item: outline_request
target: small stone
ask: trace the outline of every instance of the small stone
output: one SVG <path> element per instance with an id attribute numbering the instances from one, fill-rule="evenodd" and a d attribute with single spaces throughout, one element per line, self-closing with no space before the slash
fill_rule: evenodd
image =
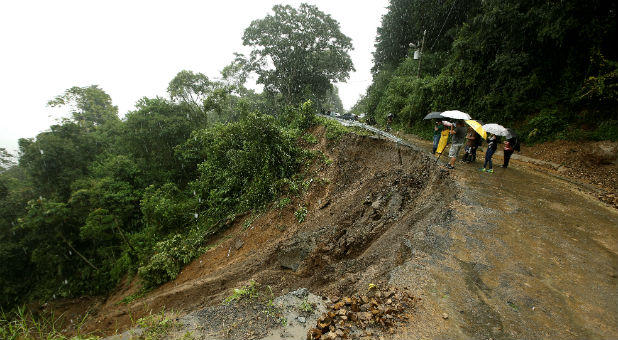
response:
<path id="1" fill-rule="evenodd" d="M 333 340 L 337 338 L 337 336 L 335 332 L 331 331 L 330 331 L 326 334 L 325 334 L 323 338 L 329 340 Z"/>
<path id="2" fill-rule="evenodd" d="M 442 316 L 442 318 L 446 320 L 447 318 L 448 320 L 448 316 L 449 317 L 447 313 L 443 313 Z"/>
<path id="3" fill-rule="evenodd" d="M 298 322 L 299 322 L 304 324 L 306 321 L 305 317 L 300 316 L 297 318 Z"/>
<path id="4" fill-rule="evenodd" d="M 234 246 L 236 250 L 238 250 L 244 245 L 244 241 L 241 239 L 237 239 Z"/>
<path id="5" fill-rule="evenodd" d="M 291 292 L 290 294 L 296 297 L 301 299 L 305 298 L 308 294 L 308 289 L 306 288 L 300 288 L 296 290 Z"/>

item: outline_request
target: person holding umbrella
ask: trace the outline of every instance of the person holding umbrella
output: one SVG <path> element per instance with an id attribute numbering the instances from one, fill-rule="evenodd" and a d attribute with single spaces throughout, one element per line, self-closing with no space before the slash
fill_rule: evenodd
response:
<path id="1" fill-rule="evenodd" d="M 464 148 L 464 155 L 461 161 L 463 163 L 468 163 L 472 162 L 473 157 L 476 158 L 476 151 L 478 140 L 481 139 L 480 135 L 471 127 L 468 128 L 468 133 L 466 136 L 466 145 Z"/>
<path id="2" fill-rule="evenodd" d="M 462 162 L 470 163 L 475 161 L 477 148 L 481 145 L 483 139 L 487 139 L 487 133 L 483 128 L 481 122 L 474 120 L 464 120 L 469 127 L 469 132 L 466 138 L 467 140 L 466 145 L 467 143 L 466 153 L 463 158 Z"/>
<path id="3" fill-rule="evenodd" d="M 507 133 L 506 140 L 504 144 L 504 160 L 503 165 L 500 166 L 503 168 L 507 168 L 511 157 L 514 151 L 520 151 L 520 145 L 518 137 L 512 129 L 507 128 Z"/>
<path id="4" fill-rule="evenodd" d="M 463 122 L 459 119 L 456 124 L 456 129 L 451 129 L 450 134 L 453 135 L 453 140 L 449 152 L 450 161 L 445 165 L 449 169 L 454 169 L 454 165 L 459 152 L 464 144 L 467 130 L 464 126 Z"/>
<path id="5" fill-rule="evenodd" d="M 485 161 L 483 167 L 481 170 L 482 172 L 493 173 L 493 167 L 492 158 L 497 148 L 498 140 L 497 136 L 495 134 L 491 134 L 489 138 L 487 140 L 488 145 L 487 146 L 487 150 L 485 156 Z"/>

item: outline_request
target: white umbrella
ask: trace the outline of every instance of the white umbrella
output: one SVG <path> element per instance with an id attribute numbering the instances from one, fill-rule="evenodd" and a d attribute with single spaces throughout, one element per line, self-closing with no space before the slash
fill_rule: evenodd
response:
<path id="1" fill-rule="evenodd" d="M 466 113 L 456 110 L 453 110 L 449 111 L 445 111 L 440 114 L 444 117 L 461 120 L 471 120 L 472 118 Z"/>
<path id="2" fill-rule="evenodd" d="M 492 123 L 488 124 L 486 124 L 481 127 L 486 131 L 486 132 L 500 136 L 506 136 L 508 132 L 507 129 L 502 126 L 498 124 Z"/>

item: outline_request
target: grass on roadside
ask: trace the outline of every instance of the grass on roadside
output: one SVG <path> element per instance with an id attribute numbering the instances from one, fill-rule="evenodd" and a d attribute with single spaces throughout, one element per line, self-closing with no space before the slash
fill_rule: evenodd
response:
<path id="1" fill-rule="evenodd" d="M 100 339 L 97 336 L 82 334 L 80 330 L 90 314 L 87 313 L 78 321 L 77 328 L 77 335 L 70 337 L 64 335 L 58 328 L 60 327 L 62 315 L 58 316 L 52 314 L 48 316 L 36 316 L 27 311 L 25 307 L 18 307 L 15 311 L 7 313 L 0 309 L 0 339 L 7 340 L 29 340 L 33 339 L 42 340 L 89 340 Z"/>

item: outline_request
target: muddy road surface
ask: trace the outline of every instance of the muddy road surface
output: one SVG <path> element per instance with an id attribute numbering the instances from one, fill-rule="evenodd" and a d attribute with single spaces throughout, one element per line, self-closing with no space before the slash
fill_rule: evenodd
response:
<path id="1" fill-rule="evenodd" d="M 413 259 L 400 268 L 391 280 L 403 285 L 417 286 L 417 293 L 425 297 L 426 313 L 419 313 L 419 322 L 413 324 L 401 337 L 506 338 L 585 339 L 614 338 L 618 335 L 617 304 L 617 226 L 618 220 L 616 210 L 581 192 L 570 184 L 550 176 L 514 165 L 507 169 L 497 168 L 493 174 L 480 172 L 477 165 L 459 163 L 455 170 L 450 171 L 454 184 L 445 190 L 457 190 L 458 196 L 452 203 L 454 217 L 447 234 L 450 241 L 442 259 Z M 439 320 L 440 313 L 448 313 L 448 319 Z"/>
<path id="2" fill-rule="evenodd" d="M 581 192 L 573 184 L 528 168 L 515 161 L 509 169 L 496 168 L 493 174 L 479 172 L 479 164 L 457 164 L 456 170 L 447 170 L 420 146 L 408 147 L 380 137 L 347 135 L 338 140 L 326 140 L 323 127 L 312 131 L 319 142 L 312 147 L 324 154 L 324 162 L 317 162 L 305 177 L 311 180 L 307 190 L 285 207 L 241 218 L 229 229 L 212 241 L 213 248 L 185 268 L 176 280 L 127 305 L 118 303 L 122 298 L 135 292 L 135 283 L 125 287 L 96 307 L 84 329 L 109 334 L 129 328 L 134 320 L 152 310 L 167 309 L 182 314 L 215 308 L 236 289 L 253 279 L 279 297 L 302 287 L 321 297 L 343 296 L 366 292 L 369 284 L 406 288 L 420 299 L 410 319 L 393 334 L 382 334 L 387 338 L 413 339 L 417 338 L 506 339 L 518 338 L 551 339 L 615 339 L 618 335 L 617 227 L 618 217 L 616 210 Z M 302 208 L 307 210 L 301 224 L 294 214 Z"/>

